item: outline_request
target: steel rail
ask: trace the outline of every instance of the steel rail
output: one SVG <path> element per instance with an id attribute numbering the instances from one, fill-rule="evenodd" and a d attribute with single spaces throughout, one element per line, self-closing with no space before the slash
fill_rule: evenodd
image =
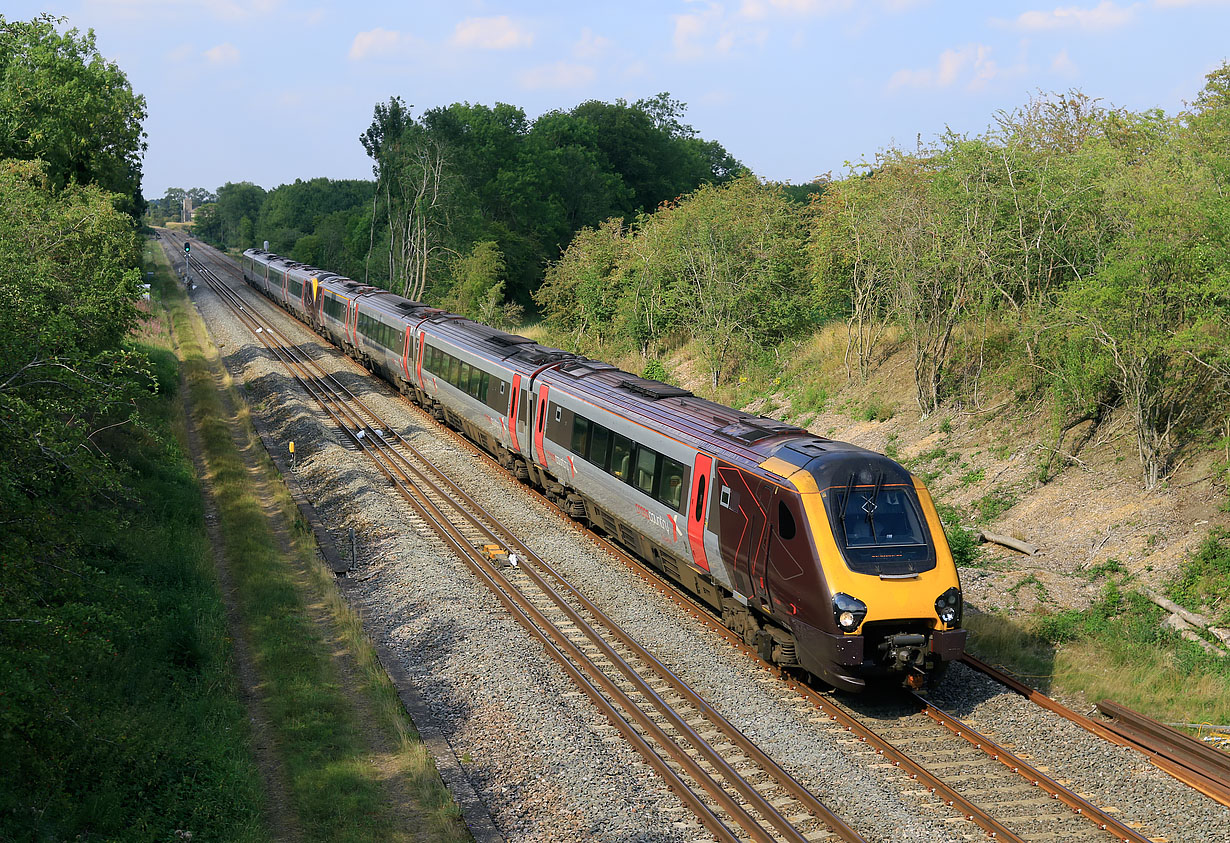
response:
<path id="1" fill-rule="evenodd" d="M 862 839 L 736 729 L 718 715 L 697 695 L 650 654 L 638 645 L 542 560 L 508 531 L 500 527 L 501 535 L 496 535 L 484 525 L 475 524 L 489 537 L 516 547 L 528 558 L 541 565 L 556 582 L 562 585 L 622 643 L 654 668 L 673 689 L 697 708 L 751 758 L 769 772 L 779 786 L 791 793 L 812 815 L 826 824 L 843 840 L 854 841 Z M 674 711 L 613 648 L 534 571 L 526 567 L 525 572 L 535 583 L 629 680 L 639 685 L 638 692 L 653 703 L 681 736 L 704 756 L 760 815 L 768 820 L 785 839 L 801 843 L 804 839 L 785 818 L 753 788 Z M 355 410 L 345 408 L 347 419 L 357 427 L 353 432 L 326 403 L 340 404 L 339 392 L 365 411 L 372 420 L 387 428 L 375 413 L 334 378 L 294 374 L 296 378 L 326 411 L 379 466 L 382 472 L 406 494 L 406 480 L 411 487 L 417 486 L 396 463 L 405 459 L 382 434 L 374 438 L 361 436 L 363 421 Z M 498 522 L 492 517 L 399 435 L 393 432 L 396 442 L 416 454 L 417 458 L 449 488 L 442 492 L 443 499 L 467 518 L 473 518 L 455 503 L 459 497 L 498 527 Z M 473 546 L 473 540 L 446 529 L 450 542 L 468 559 L 476 560 L 487 572 L 488 580 L 493 569 L 505 589 L 515 589 Z M 420 511 L 426 506 L 432 512 L 423 514 L 439 528 L 451 521 L 432 502 L 415 498 L 413 502 Z M 197 258 L 192 258 L 201 272 L 212 276 L 209 283 L 225 288 L 227 299 L 238 296 Z M 703 787 L 706 773 L 698 767 L 687 762 L 688 755 L 676 758 Z M 320 367 L 309 359 L 307 364 L 289 361 L 287 350 L 274 350 L 284 364 L 306 374 L 305 365 Z M 716 793 L 710 793 L 728 813 L 745 823 L 736 804 L 728 802 Z M 239 299 L 234 304 L 241 319 L 252 328 L 256 324 Z M 523 606 L 538 624 L 549 630 L 552 624 L 532 607 Z M 565 639 L 555 641 L 561 646 L 571 650 L 574 658 L 588 660 Z M 431 479 L 407 461 L 421 483 L 433 484 Z M 756 832 L 758 826 L 749 829 L 755 839 L 773 840 Z M 624 707 L 634 704 L 624 696 L 620 703 Z M 320 386 L 321 380 L 333 383 L 326 389 Z M 272 345 L 266 336 L 261 337 L 267 348 Z M 372 451 L 382 451 L 382 459 L 377 459 Z M 266 331 L 254 331 L 258 337 Z M 669 743 L 670 737 L 660 736 Z"/>
<path id="2" fill-rule="evenodd" d="M 787 685 L 805 697 L 827 715 L 909 773 L 911 778 L 925 782 L 930 789 L 995 839 L 1017 841 L 1022 839 L 953 788 L 893 747 L 864 725 L 810 687 L 783 672 Z M 682 594 L 660 576 L 611 541 L 569 518 L 552 503 L 551 508 L 564 523 L 595 540 L 661 592 L 763 666 L 775 670 L 780 669 L 763 660 L 735 634 L 719 622 L 708 609 Z M 1095 807 L 1091 813 L 1086 802 L 995 743 L 955 720 L 962 736 L 996 760 L 1013 758 L 1017 772 L 1046 791 L 1041 782 L 1054 784 L 1054 792 L 1047 791 L 1052 798 L 1062 798 L 1057 794 L 1068 793 L 1076 801 L 1073 810 L 1128 843 L 1147 843 L 1147 838 L 1108 817 L 1111 822 L 1103 824 L 1099 815 L 1106 816 Z M 489 464 L 505 473 L 502 466 L 463 436 L 444 425 L 436 425 L 458 443 L 477 451 Z M 1122 745 L 1129 745 L 1108 730 L 1093 728 L 1095 733 Z M 551 503 L 549 499 L 529 487 L 517 484 L 542 501 Z M 1065 709 L 1054 713 L 1080 717 Z M 425 417 L 435 419 L 420 407 L 415 407 Z M 1059 710 L 1063 707 L 1051 701 Z M 947 715 L 928 705 L 943 716 Z"/>
<path id="3" fill-rule="evenodd" d="M 558 639 L 543 631 L 552 626 L 542 617 L 543 629 L 535 623 L 533 607 L 500 575 L 486 563 L 472 546 L 429 501 L 422 501 L 398 481 L 396 473 L 377 459 L 376 466 L 397 488 L 438 536 L 454 549 L 479 580 L 487 585 L 510 613 L 544 648 L 629 742 L 638 751 L 701 822 L 717 839 L 731 843 L 740 840 L 681 777 L 674 771 L 616 706 L 621 702 L 629 713 L 639 711 L 620 689 L 598 670 L 596 683 L 563 652 L 568 649 L 581 665 L 589 660 L 561 634 Z M 264 334 L 264 327 L 230 297 L 233 291 L 215 290 L 221 300 L 236 309 L 236 314 L 247 327 L 260 326 L 262 330 L 254 333 L 268 349 L 281 359 L 281 355 Z M 712 783 L 710 795 L 730 816 L 738 818 L 742 810 L 723 789 Z M 360 448 L 367 452 L 366 444 L 335 415 L 325 401 L 319 400 L 313 389 L 309 393 Z M 695 780 L 704 786 L 707 776 L 695 761 L 680 751 L 676 763 L 696 774 Z M 664 750 L 676 745 L 647 718 L 636 724 L 660 741 Z M 754 838 L 764 843 L 772 843 L 773 839 L 762 831 Z M 754 828 L 760 828 L 749 816 L 745 820 Z M 207 280 L 211 284 L 227 287 L 222 281 Z"/>
<path id="4" fill-rule="evenodd" d="M 1230 806 L 1230 755 L 1194 739 L 1179 731 L 1113 701 L 1104 700 L 1095 704 L 1102 713 L 1112 718 L 1112 722 L 1106 725 L 1138 749 L 1150 755 L 1155 765 L 1159 759 L 1164 759 L 1181 769 L 1177 774 L 1185 781 L 1223 805 Z"/>
<path id="5" fill-rule="evenodd" d="M 921 704 L 926 715 L 952 732 L 988 755 L 1064 804 L 1077 813 L 1089 818 L 1102 829 L 1114 834 L 1125 843 L 1149 843 L 1148 839 L 1047 775 L 1024 761 L 1013 753 L 971 727 L 961 722 L 915 693 L 914 698 Z"/>
<path id="6" fill-rule="evenodd" d="M 1215 770 L 1212 775 L 1185 763 L 1170 752 L 1147 739 L 1142 740 L 1134 737 L 1125 730 L 1105 721 L 1098 721 L 1076 712 L 1006 673 L 967 653 L 961 658 L 967 665 L 1000 683 L 1045 709 L 1116 745 L 1132 749 L 1144 755 L 1154 765 L 1178 780 L 1230 808 L 1230 769 Z"/>

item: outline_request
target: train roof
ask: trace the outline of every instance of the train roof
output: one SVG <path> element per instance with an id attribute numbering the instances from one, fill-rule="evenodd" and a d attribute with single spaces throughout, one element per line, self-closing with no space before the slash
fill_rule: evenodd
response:
<path id="1" fill-rule="evenodd" d="M 321 285 L 349 297 L 360 297 L 360 308 L 379 311 L 412 325 L 431 326 L 434 334 L 476 353 L 500 360 L 507 367 L 525 374 L 542 371 L 541 377 L 603 406 L 619 410 L 689 443 L 744 460 L 746 467 L 757 469 L 772 456 L 798 468 L 807 468 L 821 481 L 837 456 L 870 457 L 879 455 L 855 445 L 820 436 L 780 420 L 750 414 L 695 395 L 684 388 L 630 374 L 613 365 L 564 350 L 541 345 L 535 341 L 407 298 L 373 286 L 296 262 L 254 248 L 243 253 L 263 262 L 287 264 L 288 268 L 320 273 Z"/>

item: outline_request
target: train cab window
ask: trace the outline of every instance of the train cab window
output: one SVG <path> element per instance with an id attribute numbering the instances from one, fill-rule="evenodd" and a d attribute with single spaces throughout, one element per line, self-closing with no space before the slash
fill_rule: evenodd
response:
<path id="1" fill-rule="evenodd" d="M 793 539 L 796 534 L 796 524 L 794 516 L 784 501 L 779 501 L 778 514 L 778 535 L 784 541 L 789 541 Z"/>
<path id="2" fill-rule="evenodd" d="M 633 444 L 631 440 L 619 434 L 614 434 L 610 464 L 610 473 L 624 482 L 629 482 Z"/>
<path id="3" fill-rule="evenodd" d="M 662 503 L 674 510 L 679 510 L 683 500 L 683 492 L 686 470 L 684 465 L 668 457 L 662 456 L 660 466 L 657 499 Z"/>
<path id="4" fill-rule="evenodd" d="M 586 459 L 593 464 L 605 471 L 608 470 L 610 446 L 612 436 L 610 430 L 601 425 L 592 423 Z"/>
<path id="5" fill-rule="evenodd" d="M 901 489 L 881 489 L 877 491 L 873 486 L 853 488 L 844 501 L 844 539 L 847 547 L 883 545 L 922 545 L 927 542 L 918 514 L 910 496 Z"/>
<path id="6" fill-rule="evenodd" d="M 641 447 L 637 449 L 633 485 L 639 490 L 648 495 L 653 495 L 655 478 L 657 473 L 657 464 L 659 457 L 657 453 L 647 448 Z"/>
<path id="7" fill-rule="evenodd" d="M 590 428 L 589 420 L 576 414 L 574 417 L 572 435 L 570 449 L 576 454 L 584 456 L 586 453 L 586 446 Z"/>

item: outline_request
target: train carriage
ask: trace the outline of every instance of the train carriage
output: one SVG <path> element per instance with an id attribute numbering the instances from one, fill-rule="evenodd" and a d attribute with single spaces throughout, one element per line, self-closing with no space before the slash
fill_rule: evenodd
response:
<path id="1" fill-rule="evenodd" d="M 840 688 L 858 691 L 875 677 L 892 677 L 916 686 L 963 652 L 966 633 L 960 628 L 962 605 L 958 578 L 936 510 L 923 484 L 888 457 L 702 399 L 678 387 L 636 377 L 611 366 L 534 342 L 259 250 L 245 252 L 245 279 L 319 329 L 335 343 L 494 456 L 520 479 L 533 484 L 572 516 L 592 524 L 699 598 L 768 660 L 801 668 Z"/>

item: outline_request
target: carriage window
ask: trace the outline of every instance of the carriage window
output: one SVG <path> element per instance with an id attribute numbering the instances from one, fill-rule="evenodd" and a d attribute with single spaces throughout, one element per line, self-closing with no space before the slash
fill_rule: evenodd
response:
<path id="1" fill-rule="evenodd" d="M 645 493 L 652 496 L 659 454 L 647 448 L 641 447 L 637 449 L 636 468 L 633 480 L 633 486 Z"/>
<path id="2" fill-rule="evenodd" d="M 458 375 L 453 384 L 467 393 L 469 390 L 469 383 L 471 375 L 471 366 L 467 363 L 461 361 L 458 371 Z"/>
<path id="3" fill-rule="evenodd" d="M 794 517 L 784 501 L 779 501 L 779 507 L 778 511 L 779 523 L 778 534 L 783 541 L 788 541 L 794 538 L 796 534 L 796 525 Z"/>
<path id="4" fill-rule="evenodd" d="M 457 358 L 446 355 L 450 361 L 450 366 L 447 379 L 449 383 L 455 386 L 460 382 L 459 380 L 462 362 Z"/>
<path id="5" fill-rule="evenodd" d="M 608 460 L 611 438 L 611 432 L 606 428 L 597 424 L 592 424 L 588 449 L 585 459 L 604 470 L 608 470 Z"/>
<path id="6" fill-rule="evenodd" d="M 614 434 L 610 466 L 610 473 L 619 479 L 629 482 L 633 444 L 631 440 L 619 434 Z"/>
<path id="7" fill-rule="evenodd" d="M 574 419 L 571 443 L 571 450 L 575 453 L 583 456 L 586 452 L 586 444 L 589 433 L 590 425 L 589 421 L 583 417 L 576 415 Z"/>
<path id="8" fill-rule="evenodd" d="M 683 499 L 683 490 L 686 468 L 678 462 L 663 455 L 661 462 L 660 477 L 657 498 L 660 502 L 675 510 L 679 509 Z"/>

